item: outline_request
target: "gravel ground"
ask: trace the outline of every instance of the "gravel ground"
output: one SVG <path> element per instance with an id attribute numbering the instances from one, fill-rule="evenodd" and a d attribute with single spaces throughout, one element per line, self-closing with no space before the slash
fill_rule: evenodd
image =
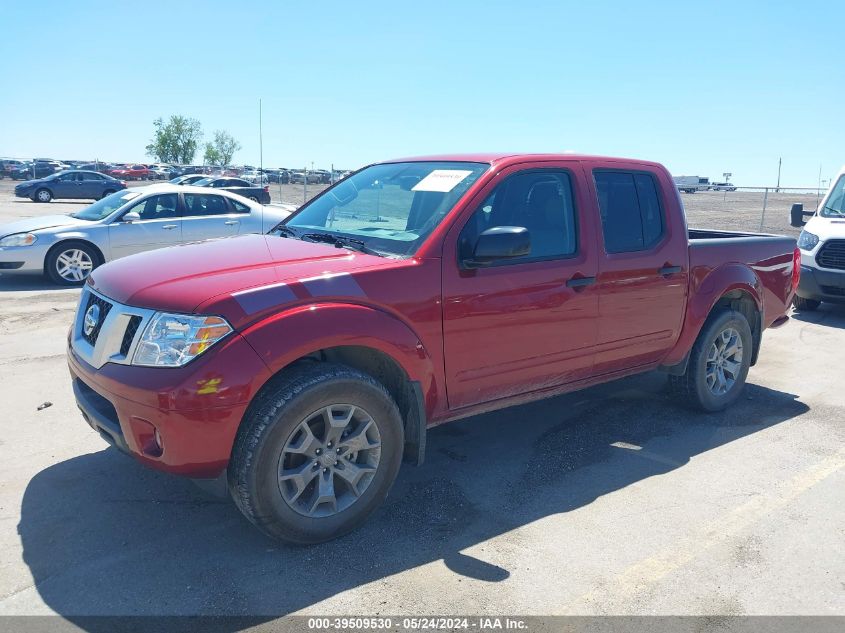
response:
<path id="1" fill-rule="evenodd" d="M 845 309 L 826 306 L 765 335 L 759 365 L 751 370 L 746 394 L 732 409 L 714 416 L 691 412 L 666 397 L 664 375 L 648 374 L 562 397 L 452 423 L 430 431 L 426 465 L 404 468 L 387 502 L 362 529 L 333 543 L 307 548 L 286 547 L 261 536 L 227 501 L 209 497 L 188 482 L 144 469 L 110 448 L 84 423 L 74 404 L 64 358 L 65 339 L 79 290 L 57 290 L 40 279 L 0 276 L 0 547 L 0 614 L 59 614 L 71 622 L 90 614 L 252 614 L 271 620 L 287 613 L 326 614 L 808 614 L 845 615 L 845 393 L 841 388 Z M 720 193 L 684 195 L 693 226 L 746 229 L 759 228 L 759 210 L 752 195 L 738 194 L 730 211 Z M 8 180 L 0 182 L 0 221 L 81 207 L 73 203 L 35 204 L 10 198 Z M 771 230 L 785 231 L 789 200 L 770 201 Z M 295 186 L 282 191 L 285 202 L 297 195 Z"/>

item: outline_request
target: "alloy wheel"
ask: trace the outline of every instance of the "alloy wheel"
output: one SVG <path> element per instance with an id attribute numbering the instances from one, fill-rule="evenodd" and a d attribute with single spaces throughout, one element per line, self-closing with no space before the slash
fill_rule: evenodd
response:
<path id="1" fill-rule="evenodd" d="M 711 345 L 707 355 L 705 377 L 707 385 L 711 392 L 716 395 L 723 395 L 730 391 L 738 379 L 742 369 L 743 347 L 741 336 L 737 330 L 729 327 L 721 331 Z"/>
<path id="2" fill-rule="evenodd" d="M 70 249 L 61 253 L 56 260 L 56 269 L 59 276 L 69 282 L 81 282 L 88 276 L 93 268 L 93 261 L 90 255 L 86 251 L 79 249 Z"/>
<path id="3" fill-rule="evenodd" d="M 345 404 L 335 404 L 323 408 L 306 417 L 295 429 L 285 444 L 279 460 L 278 471 L 279 488 L 285 502 L 299 514 L 313 518 L 333 516 L 351 506 L 366 490 L 372 482 L 381 459 L 381 436 L 373 418 L 359 406 Z"/>

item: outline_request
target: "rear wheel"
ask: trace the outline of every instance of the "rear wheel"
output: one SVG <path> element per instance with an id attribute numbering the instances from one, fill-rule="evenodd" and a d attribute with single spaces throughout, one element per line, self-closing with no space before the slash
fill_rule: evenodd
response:
<path id="1" fill-rule="evenodd" d="M 45 271 L 52 281 L 59 285 L 68 286 L 78 285 L 84 282 L 93 270 L 100 262 L 95 249 L 90 245 L 83 242 L 65 242 L 49 252 L 45 261 Z"/>
<path id="2" fill-rule="evenodd" d="M 793 299 L 793 304 L 796 310 L 801 311 L 815 311 L 820 305 L 822 301 L 816 300 L 803 298 L 797 295 L 795 295 Z"/>
<path id="3" fill-rule="evenodd" d="M 102 193 L 101 199 L 106 197 L 114 193 L 115 193 L 115 191 L 110 189 L 106 190 Z"/>
<path id="4" fill-rule="evenodd" d="M 709 317 L 691 350 L 687 370 L 682 376 L 669 376 L 670 389 L 684 402 L 706 411 L 720 411 L 734 402 L 739 396 L 744 386 L 750 366 L 753 344 L 751 329 L 745 315 L 734 310 L 722 310 Z"/>
<path id="5" fill-rule="evenodd" d="M 397 475 L 403 450 L 403 425 L 397 405 L 383 386 L 370 376 L 350 367 L 324 363 L 310 363 L 293 368 L 280 375 L 251 408 L 239 429 L 228 470 L 229 489 L 233 499 L 246 517 L 269 536 L 298 544 L 318 543 L 340 536 L 360 525 L 384 500 Z"/>
<path id="6" fill-rule="evenodd" d="M 249 199 L 257 203 L 259 202 L 258 198 L 254 196 L 250 196 Z"/>

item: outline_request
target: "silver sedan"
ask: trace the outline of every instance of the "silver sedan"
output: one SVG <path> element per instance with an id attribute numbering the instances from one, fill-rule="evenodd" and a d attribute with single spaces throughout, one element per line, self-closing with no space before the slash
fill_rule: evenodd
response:
<path id="1" fill-rule="evenodd" d="M 248 233 L 266 233 L 293 211 L 295 207 L 284 205 L 260 205 L 235 194 L 198 187 L 163 184 L 119 191 L 100 200 L 78 213 L 37 217 L 0 226 L 0 273 L 45 273 L 55 282 L 62 285 L 75 285 L 83 282 L 94 268 L 107 261 L 140 252 L 184 243 Z"/>

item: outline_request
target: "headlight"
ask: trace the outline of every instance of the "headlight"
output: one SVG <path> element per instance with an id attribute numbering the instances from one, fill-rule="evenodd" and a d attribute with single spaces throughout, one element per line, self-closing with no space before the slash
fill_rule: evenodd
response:
<path id="1" fill-rule="evenodd" d="M 798 248 L 805 251 L 811 251 L 819 242 L 819 237 L 805 230 L 802 230 L 797 241 Z"/>
<path id="2" fill-rule="evenodd" d="M 37 236 L 31 233 L 20 233 L 7 236 L 1 239 L 0 240 L 0 247 L 27 246 L 34 244 L 37 240 Z"/>
<path id="3" fill-rule="evenodd" d="M 179 367 L 193 359 L 230 333 L 232 329 L 225 319 L 215 316 L 201 316 L 161 313 L 156 313 L 145 329 L 136 350 L 132 361 L 133 365 L 168 367 Z"/>

